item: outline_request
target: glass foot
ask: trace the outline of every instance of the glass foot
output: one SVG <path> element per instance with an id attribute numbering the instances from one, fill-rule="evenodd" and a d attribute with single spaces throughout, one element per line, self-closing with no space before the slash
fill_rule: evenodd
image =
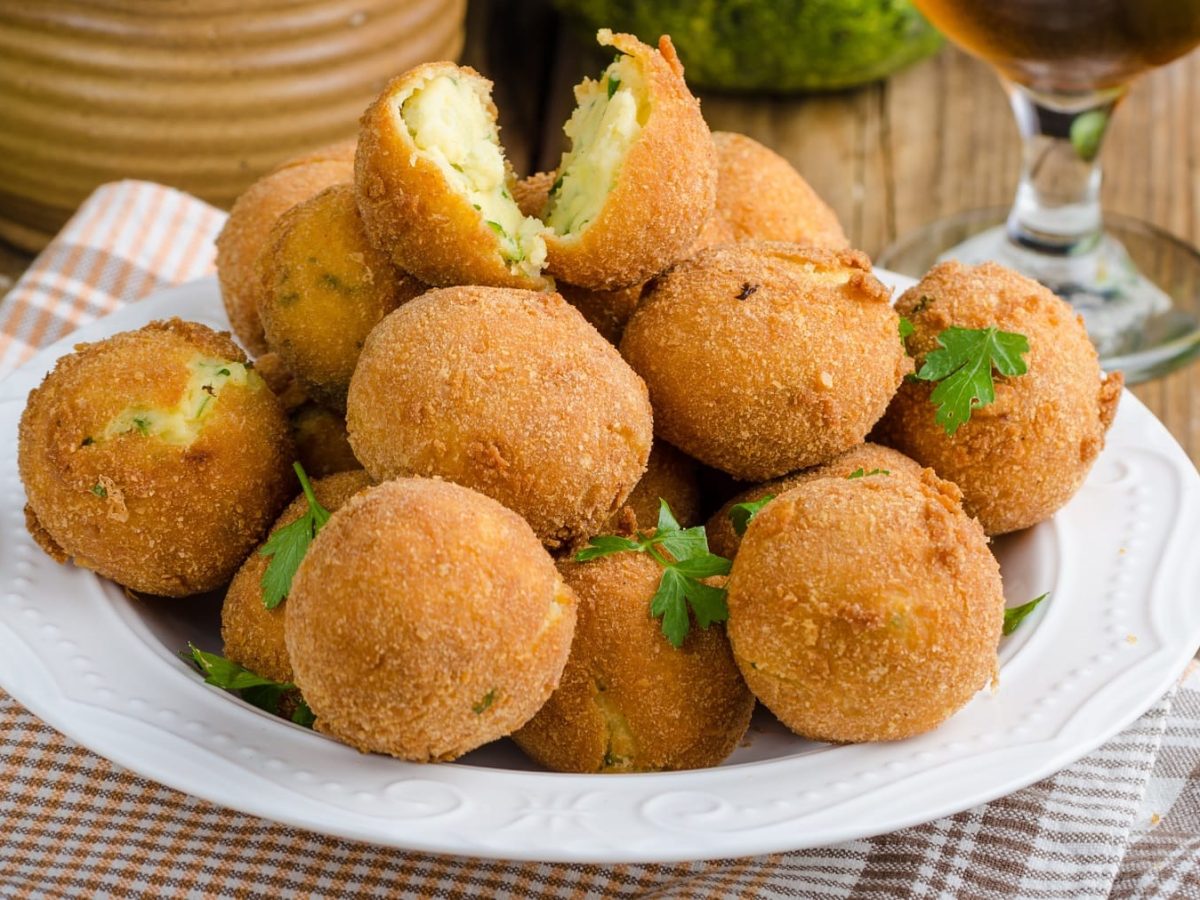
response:
<path id="1" fill-rule="evenodd" d="M 932 223 L 888 246 L 875 261 L 878 266 L 918 278 L 937 262 L 952 258 L 971 264 L 992 260 L 1032 276 L 1071 303 L 1081 314 L 1106 370 L 1123 370 L 1129 384 L 1157 377 L 1200 355 L 1200 251 L 1153 226 L 1122 216 L 1106 214 L 1104 236 L 1096 247 L 1078 256 L 1048 256 L 1035 253 L 1010 241 L 1005 230 L 1006 207 L 967 212 Z"/>

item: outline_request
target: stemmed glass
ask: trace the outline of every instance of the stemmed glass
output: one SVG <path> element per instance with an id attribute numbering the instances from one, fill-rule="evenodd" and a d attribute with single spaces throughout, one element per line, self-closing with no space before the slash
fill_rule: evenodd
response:
<path id="1" fill-rule="evenodd" d="M 934 222 L 887 248 L 876 261 L 882 266 L 918 277 L 938 259 L 954 258 L 970 264 L 992 259 L 1035 277 L 1080 310 L 1106 369 L 1123 369 L 1129 382 L 1156 376 L 1200 354 L 1200 251 L 1144 222 L 1101 213 L 1099 151 L 1112 114 L 1135 76 L 1184 54 L 1200 42 L 1200 0 L 914 0 L 929 20 L 955 43 L 996 68 L 1008 94 L 1023 141 L 1022 173 L 1010 211 L 975 211 Z"/>

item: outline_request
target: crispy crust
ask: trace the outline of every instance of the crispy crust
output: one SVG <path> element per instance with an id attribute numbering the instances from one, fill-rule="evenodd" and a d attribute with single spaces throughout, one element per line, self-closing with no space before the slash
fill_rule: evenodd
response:
<path id="1" fill-rule="evenodd" d="M 290 208 L 333 185 L 353 179 L 352 159 L 341 144 L 286 162 L 250 186 L 234 203 L 227 220 L 216 240 L 216 266 L 223 301 L 234 333 L 247 351 L 256 356 L 265 352 L 267 347 L 257 309 L 261 283 L 257 262 L 275 221 Z"/>
<path id="2" fill-rule="evenodd" d="M 512 273 L 502 257 L 500 240 L 463 195 L 452 188 L 436 164 L 422 156 L 395 110 L 395 97 L 434 77 L 452 73 L 476 86 L 494 122 L 498 113 L 490 97 L 492 83 L 473 69 L 446 62 L 425 63 L 392 80 L 362 116 L 354 177 L 359 207 L 370 238 L 403 270 L 431 285 L 444 286 L 478 284 L 538 290 L 549 286 L 548 279 Z"/>
<path id="3" fill-rule="evenodd" d="M 260 555 L 261 545 L 247 557 L 229 586 L 221 611 L 221 629 L 225 657 L 259 675 L 283 683 L 293 682 L 293 675 L 285 643 L 284 624 L 287 605 L 286 600 L 271 610 L 263 605 L 262 579 L 269 565 L 270 558 Z M 317 479 L 312 485 L 319 503 L 331 512 L 336 511 L 354 495 L 370 486 L 371 480 L 364 471 L 360 470 Z M 271 534 L 298 519 L 308 511 L 307 499 L 301 494 L 292 501 L 271 527 Z"/>
<path id="4" fill-rule="evenodd" d="M 861 442 L 883 411 L 911 365 L 898 338 L 898 317 L 888 304 L 889 291 L 872 276 L 868 259 L 860 253 L 776 243 L 754 242 L 709 249 L 669 270 L 650 285 L 622 337 L 621 353 L 647 383 L 655 411 L 656 434 L 692 456 L 742 480 L 759 481 L 823 462 Z"/>
<path id="5" fill-rule="evenodd" d="M 717 154 L 719 175 L 716 202 L 717 215 L 729 226 L 736 241 L 765 240 L 817 245 L 836 250 L 848 249 L 850 245 L 834 212 L 819 196 L 807 182 L 783 157 L 745 135 L 728 132 L 713 132 L 713 138 Z"/>
<path id="6" fill-rule="evenodd" d="M 978 517 L 987 534 L 995 535 L 1025 528 L 1049 518 L 1075 494 L 1101 449 L 1119 399 L 1124 377 L 1118 372 L 1102 378 L 1096 353 L 1080 319 L 1070 306 L 1038 283 L 994 263 L 973 267 L 943 262 L 898 300 L 896 309 L 912 321 L 916 330 L 907 343 L 919 367 L 936 344 L 937 335 L 952 324 L 966 328 L 997 327 L 1029 338 L 1028 373 L 1014 378 L 995 377 L 995 403 L 977 409 L 951 438 L 935 420 L 935 406 L 928 400 L 934 386 L 924 382 L 903 383 L 877 430 L 877 440 L 897 448 L 961 487 L 966 511 Z"/>
<path id="7" fill-rule="evenodd" d="M 825 477 L 845 478 L 858 469 L 868 472 L 882 468 L 890 474 L 886 477 L 920 477 L 923 468 L 910 458 L 890 448 L 871 443 L 864 443 L 847 451 L 822 465 L 759 484 L 742 491 L 731 498 L 707 521 L 706 529 L 710 550 L 714 553 L 732 560 L 736 555 L 742 539 L 733 528 L 729 513 L 734 505 L 756 501 L 768 495 L 778 497 L 795 486 L 811 479 Z"/>
<path id="8" fill-rule="evenodd" d="M 600 45 L 613 47 L 637 60 L 645 77 L 650 112 L 621 166 L 616 182 L 598 216 L 578 237 L 562 238 L 551 231 L 547 236 L 547 271 L 557 279 L 594 290 L 612 290 L 642 282 L 686 256 L 714 207 L 717 182 L 716 153 L 698 102 L 689 91 L 669 37 L 661 37 L 657 51 L 628 34 L 613 34 L 604 29 L 597 34 Z"/>
<path id="9" fill-rule="evenodd" d="M 386 314 L 426 290 L 428 286 L 394 267 L 389 258 L 370 243 L 356 205 L 353 185 L 347 183 L 333 186 L 287 211 L 277 220 L 258 262 L 263 285 L 258 297 L 258 312 L 268 347 L 297 378 L 310 397 L 334 409 L 344 411 L 346 391 L 366 335 Z"/>
<path id="10" fill-rule="evenodd" d="M 737 662 L 751 690 L 788 728 L 809 739 L 841 742 L 903 739 L 933 729 L 960 708 L 995 676 L 1004 605 L 999 569 L 978 523 L 961 511 L 957 492 L 927 469 L 921 477 L 819 478 L 806 480 L 777 498 L 751 522 L 734 563 L 728 586 L 729 635 Z"/>
<path id="11" fill-rule="evenodd" d="M 648 609 L 662 572 L 657 564 L 646 556 L 623 553 L 586 563 L 560 562 L 562 575 L 579 599 L 575 637 L 560 686 L 532 720 L 512 737 L 532 759 L 554 770 L 573 772 L 653 771 L 700 768 L 717 765 L 734 750 L 748 726 L 755 701 L 739 674 L 722 626 L 693 627 L 681 648 L 673 648 L 662 634 L 658 620 L 649 617 Z M 628 737 L 611 730 L 614 719 L 627 725 Z"/>
<path id="12" fill-rule="evenodd" d="M 557 686 L 569 652 L 575 621 L 575 599 L 527 524 L 519 516 L 482 495 L 450 483 L 424 479 L 398 479 L 368 490 L 351 499 L 319 532 L 294 577 L 285 624 L 286 642 L 298 687 L 317 716 L 317 729 L 361 750 L 381 752 L 416 761 L 448 760 L 514 731 L 530 719 Z"/>
<path id="13" fill-rule="evenodd" d="M 610 343 L 618 345 L 627 322 L 639 303 L 646 283 L 642 282 L 628 287 L 611 290 L 594 290 L 559 281 L 556 288 L 566 300 L 583 314 L 584 318 Z M 545 205 L 549 190 L 556 176 L 554 172 L 533 174 L 516 183 L 512 193 L 524 215 L 538 216 Z M 714 212 L 708 218 L 689 251 L 689 256 L 707 248 L 733 242 L 733 233 L 729 226 Z"/>
<path id="14" fill-rule="evenodd" d="M 225 584 L 295 488 L 290 469 L 292 450 L 285 416 L 275 396 L 260 380 L 258 388 L 227 386 L 191 444 L 177 445 L 131 433 L 100 440 L 105 426 L 132 403 L 166 408 L 178 403 L 190 376 L 187 363 L 198 353 L 240 363 L 246 358 L 228 334 L 174 318 L 75 348 L 31 393 L 20 423 L 18 452 L 20 473 L 37 526 L 77 563 L 139 592 L 169 596 L 197 594 Z"/>
<path id="15" fill-rule="evenodd" d="M 660 498 L 666 500 L 678 522 L 685 527 L 690 527 L 700 522 L 701 502 L 697 462 L 664 441 L 658 440 L 653 443 L 645 472 L 620 508 L 600 529 L 600 533 L 617 533 L 631 526 L 639 530 L 653 529 L 658 522 Z"/>
<path id="16" fill-rule="evenodd" d="M 590 535 L 621 505 L 645 469 L 652 439 L 652 414 L 644 384 L 609 345 L 559 295 L 480 286 L 432 290 L 389 315 L 370 333 L 350 386 L 347 421 L 354 454 L 378 480 L 404 475 L 440 476 L 483 492 L 524 516 L 547 546 L 557 547 Z"/>

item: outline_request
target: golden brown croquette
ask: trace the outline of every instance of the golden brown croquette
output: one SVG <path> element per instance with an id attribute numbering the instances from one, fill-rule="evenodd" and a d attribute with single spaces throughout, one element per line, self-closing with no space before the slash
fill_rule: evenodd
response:
<path id="1" fill-rule="evenodd" d="M 701 522 L 701 499 L 698 478 L 698 463 L 664 441 L 655 441 L 652 446 L 646 470 L 620 508 L 600 530 L 604 533 L 616 533 L 632 524 L 638 530 L 653 530 L 658 522 L 661 499 L 667 502 L 676 520 L 686 528 Z"/>
<path id="2" fill-rule="evenodd" d="M 266 352 L 267 347 L 257 309 L 262 282 L 257 265 L 259 255 L 276 220 L 289 209 L 330 186 L 353 179 L 353 142 L 345 142 L 289 160 L 251 185 L 236 201 L 216 241 L 216 266 L 223 301 L 234 333 L 246 350 L 256 356 Z"/>
<path id="3" fill-rule="evenodd" d="M 575 636 L 560 686 L 536 715 L 512 737 L 531 758 L 553 770 L 575 772 L 627 772 L 701 768 L 718 764 L 734 750 L 747 729 L 755 701 L 740 675 L 722 627 L 717 623 L 703 630 L 694 624 L 681 648 L 674 648 L 662 634 L 659 621 L 650 617 L 648 611 L 662 572 L 658 564 L 642 554 L 620 554 L 583 563 L 560 562 L 561 574 L 579 599 Z"/>
<path id="4" fill-rule="evenodd" d="M 230 337 L 199 324 L 172 319 L 75 347 L 30 395 L 19 429 L 19 470 L 40 534 L 47 536 L 78 564 L 139 592 L 177 597 L 208 591 L 226 583 L 291 494 L 295 484 L 289 466 L 293 453 L 286 419 L 278 401 Z"/>
<path id="5" fill-rule="evenodd" d="M 557 294 L 473 286 L 430 291 L 388 315 L 369 335 L 350 386 L 347 421 L 353 453 L 378 481 L 402 475 L 438 476 L 481 491 L 524 516 L 547 546 L 557 547 L 591 535 L 619 508 L 645 469 L 652 439 L 652 415 L 644 384 L 609 345 Z"/>
<path id="6" fill-rule="evenodd" d="M 889 291 L 871 274 L 869 260 L 861 253 L 787 244 L 754 242 L 708 249 L 654 280 L 626 327 L 620 352 L 647 383 L 654 408 L 657 435 L 699 460 L 742 480 L 760 481 L 824 462 L 861 442 L 882 413 L 911 364 L 899 339 L 898 317 L 889 304 Z"/>
<path id="7" fill-rule="evenodd" d="M 449 760 L 518 729 L 534 715 L 558 684 L 570 648 L 576 615 L 574 597 L 527 523 L 515 513 L 479 493 L 448 482 L 408 477 L 387 482 L 357 495 L 331 517 L 310 546 L 294 578 L 285 621 L 286 642 L 297 685 L 317 718 L 316 728 L 363 751 L 382 752 L 414 761 Z"/>
<path id="8" fill-rule="evenodd" d="M 491 98 L 492 83 L 470 68 L 441 62 L 420 65 L 391 81 L 362 117 L 355 172 L 358 202 L 369 236 L 401 269 L 432 285 L 480 284 L 535 289 L 549 286 L 542 274 L 546 253 L 543 222 L 522 214 L 510 193 L 515 179 L 499 142 L 496 109 Z"/>
<path id="9" fill-rule="evenodd" d="M 615 345 L 619 344 L 625 325 L 641 298 L 645 282 L 612 290 L 593 290 L 559 280 L 555 286 L 565 300 L 579 310 L 587 321 L 607 340 Z M 555 173 L 536 173 L 514 185 L 514 196 L 523 213 L 534 216 L 545 206 L 548 191 L 555 177 Z M 733 242 L 732 232 L 727 224 L 713 211 L 686 255 L 691 256 L 705 248 Z"/>
<path id="10" fill-rule="evenodd" d="M 919 368 L 938 345 L 937 338 L 950 325 L 974 330 L 992 327 L 1024 335 L 1029 343 L 1026 374 L 1012 377 L 995 375 L 995 402 L 972 410 L 970 418 L 951 436 L 935 421 L 936 407 L 929 399 L 935 384 L 911 380 L 902 385 L 877 431 L 877 439 L 897 448 L 959 486 L 967 512 L 977 517 L 987 534 L 995 535 L 1025 528 L 1049 518 L 1075 494 L 1104 445 L 1105 434 L 1114 418 L 1124 379 L 1120 372 L 1102 376 L 1095 351 L 1078 316 L 1069 305 L 1038 283 L 992 262 L 973 267 L 951 262 L 937 265 L 899 299 L 896 309 L 912 322 L 915 330 L 906 343 Z"/>
<path id="11" fill-rule="evenodd" d="M 310 477 L 319 478 L 336 473 L 362 468 L 350 445 L 344 416 L 310 401 L 289 412 L 289 421 L 297 458 Z"/>
<path id="12" fill-rule="evenodd" d="M 930 730 L 957 711 L 995 676 L 1004 605 L 999 569 L 978 523 L 962 512 L 958 489 L 926 469 L 920 477 L 812 478 L 797 485 L 768 504 L 750 524 L 741 543 L 728 583 L 729 635 L 737 662 L 752 692 L 788 727 L 806 739 L 847 742 L 903 739 Z"/>
<path id="13" fill-rule="evenodd" d="M 295 376 L 285 366 L 278 354 L 266 351 L 253 361 L 253 367 L 276 396 L 285 412 L 290 413 L 310 401 L 303 387 Z"/>
<path id="14" fill-rule="evenodd" d="M 285 213 L 274 225 L 259 263 L 263 280 L 258 310 L 268 347 L 279 355 L 285 367 L 297 376 L 310 397 L 334 409 L 344 409 L 346 391 L 366 335 L 389 311 L 426 290 L 426 285 L 396 269 L 387 256 L 370 244 L 356 206 L 353 186 L 347 183 L 329 188 Z"/>
<path id="15" fill-rule="evenodd" d="M 668 36 L 661 37 L 657 50 L 628 35 L 601 29 L 596 37 L 601 46 L 614 48 L 619 54 L 598 80 L 586 79 L 574 89 L 578 106 L 563 129 L 572 143 L 559 164 L 542 217 L 550 230 L 546 236 L 547 271 L 557 279 L 593 290 L 611 290 L 642 282 L 685 256 L 714 208 L 717 179 L 716 155 L 710 132 L 684 80 L 682 66 Z"/>
<path id="16" fill-rule="evenodd" d="M 719 170 L 716 206 L 718 217 L 729 226 L 736 241 L 763 240 L 817 245 L 836 250 L 848 249 L 850 245 L 835 214 L 798 172 L 780 155 L 745 135 L 728 132 L 713 132 Z"/>
<path id="17" fill-rule="evenodd" d="M 264 607 L 262 581 L 271 559 L 261 555 L 261 545 L 244 560 L 228 589 L 221 611 L 221 630 L 225 657 L 261 676 L 282 683 L 292 683 L 293 675 L 285 643 L 284 622 L 287 605 L 286 599 L 272 609 Z M 369 477 L 362 469 L 340 473 L 313 481 L 312 486 L 318 502 L 329 512 L 337 511 L 352 496 L 372 484 Z M 282 513 L 271 528 L 272 534 L 306 514 L 309 508 L 307 498 L 301 493 Z"/>
<path id="18" fill-rule="evenodd" d="M 738 504 L 755 502 L 769 495 L 777 497 L 796 485 L 813 478 L 825 477 L 846 478 L 852 475 L 859 477 L 903 476 L 921 477 L 922 467 L 910 458 L 890 448 L 871 443 L 864 443 L 853 448 L 822 465 L 807 469 L 745 489 L 728 500 L 707 522 L 706 531 L 711 552 L 732 560 L 736 556 L 741 538 L 734 529 L 730 515 L 732 507 Z"/>

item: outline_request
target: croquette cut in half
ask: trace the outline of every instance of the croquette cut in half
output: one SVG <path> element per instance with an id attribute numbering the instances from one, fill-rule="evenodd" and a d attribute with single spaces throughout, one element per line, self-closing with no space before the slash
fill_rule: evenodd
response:
<path id="1" fill-rule="evenodd" d="M 713 132 L 713 138 L 717 153 L 719 175 L 716 202 L 717 217 L 729 227 L 736 241 L 763 240 L 810 244 L 837 250 L 848 249 L 850 245 L 834 212 L 818 195 L 803 177 L 781 156 L 746 135 L 729 132 Z"/>
<path id="2" fill-rule="evenodd" d="M 645 386 L 614 349 L 558 294 L 473 286 L 433 290 L 390 313 L 369 335 L 350 385 L 347 423 L 354 454 L 378 481 L 406 475 L 436 476 L 479 490 L 525 517 L 548 547 L 559 547 L 590 536 L 620 507 L 646 468 L 652 440 L 652 414 Z"/>
<path id="3" fill-rule="evenodd" d="M 842 478 L 877 477 L 884 475 L 920 477 L 923 467 L 898 451 L 873 443 L 865 443 L 855 447 L 824 464 L 750 487 L 733 496 L 706 523 L 706 532 L 711 552 L 731 560 L 735 558 L 742 538 L 733 527 L 731 511 L 735 505 L 757 502 L 768 496 L 778 497 L 793 487 L 810 479 L 826 477 Z"/>
<path id="4" fill-rule="evenodd" d="M 263 285 L 258 298 L 258 312 L 268 347 L 299 380 L 310 397 L 335 409 L 344 410 L 346 392 L 366 334 L 389 312 L 426 290 L 426 285 L 396 269 L 387 256 L 370 244 L 356 206 L 352 184 L 335 185 L 291 209 L 277 220 L 259 260 Z"/>
<path id="5" fill-rule="evenodd" d="M 596 37 L 601 46 L 615 48 L 617 56 L 597 80 L 587 78 L 574 88 L 577 107 L 563 129 L 572 143 L 560 161 L 541 216 L 550 230 L 546 237 L 548 271 L 557 279 L 591 290 L 610 290 L 640 283 L 686 256 L 714 208 L 717 182 L 716 154 L 698 102 L 685 85 L 682 65 L 668 36 L 661 37 L 657 50 L 631 36 L 601 29 Z"/>
<path id="6" fill-rule="evenodd" d="M 199 324 L 172 319 L 75 347 L 30 395 L 19 426 L 19 470 L 28 497 L 27 520 L 43 548 L 58 560 L 68 559 L 136 591 L 176 598 L 211 590 L 227 582 L 293 493 L 295 482 L 289 466 L 293 455 L 286 417 L 278 401 L 230 337 Z"/>
<path id="7" fill-rule="evenodd" d="M 352 180 L 355 142 L 351 140 L 315 150 L 286 161 L 251 185 L 236 200 L 216 241 L 216 267 L 222 298 L 235 336 L 252 355 L 261 355 L 268 350 L 258 313 L 258 306 L 262 283 L 258 266 L 258 258 L 266 244 L 273 225 L 287 210 L 335 184 Z"/>
<path id="8" fill-rule="evenodd" d="M 619 344 L 625 325 L 640 301 L 645 282 L 611 290 L 596 290 L 578 286 L 560 279 L 556 283 L 556 288 L 566 301 L 578 309 L 589 323 L 607 340 L 615 345 Z M 537 173 L 515 183 L 514 196 L 523 212 L 529 215 L 537 215 L 545 206 L 556 173 Z M 685 255 L 690 256 L 705 248 L 733 242 L 732 229 L 713 211 Z"/>
<path id="9" fill-rule="evenodd" d="M 802 482 L 767 504 L 748 525 L 728 582 L 728 632 L 737 662 L 751 690 L 788 728 L 808 739 L 837 742 L 897 740 L 929 731 L 957 711 L 995 676 L 1004 605 L 1000 573 L 981 526 L 961 509 L 958 489 L 926 469 L 919 477 L 897 475 L 856 478 L 815 478 Z"/>
<path id="10" fill-rule="evenodd" d="M 647 383 L 655 413 L 656 434 L 686 453 L 741 480 L 759 481 L 825 462 L 861 442 L 884 411 L 911 364 L 898 335 L 899 318 L 889 305 L 889 291 L 871 273 L 869 260 L 861 253 L 779 243 L 752 242 L 705 250 L 654 280 L 625 328 L 620 353 Z"/>
<path id="11" fill-rule="evenodd" d="M 358 202 L 369 238 L 401 269 L 434 286 L 473 284 L 539 289 L 549 286 L 541 271 L 546 260 L 545 226 L 539 219 L 523 215 L 511 195 L 514 177 L 498 139 L 497 112 L 491 98 L 492 83 L 470 68 L 444 62 L 423 64 L 392 80 L 363 116 L 354 170 Z"/>
<path id="12" fill-rule="evenodd" d="M 748 727 L 754 702 L 734 662 L 724 630 L 718 623 L 703 629 L 694 624 L 680 649 L 672 646 L 648 611 L 663 570 L 647 555 L 623 553 L 586 562 L 562 562 L 559 569 L 579 600 L 575 637 L 560 685 L 533 719 L 512 737 L 532 759 L 554 770 L 572 772 L 635 772 L 701 768 L 717 765 L 734 750 Z"/>
<path id="13" fill-rule="evenodd" d="M 226 658 L 261 676 L 282 683 L 292 683 L 293 675 L 286 648 L 284 622 L 288 606 L 286 599 L 270 610 L 264 606 L 262 580 L 272 558 L 261 555 L 262 544 L 246 558 L 229 586 L 221 611 L 221 631 Z M 353 496 L 371 485 L 371 480 L 364 470 L 339 473 L 312 481 L 312 487 L 318 502 L 329 512 L 335 512 Z M 309 511 L 308 499 L 302 494 L 291 502 L 271 527 L 271 534 L 299 519 Z"/>
<path id="14" fill-rule="evenodd" d="M 525 520 L 480 493 L 447 482 L 417 478 L 392 480 L 357 495 L 329 519 L 310 546 L 292 582 L 285 620 L 286 646 L 298 688 L 317 717 L 316 728 L 360 750 L 380 752 L 415 761 L 449 760 L 517 730 L 537 712 L 558 684 L 570 648 L 576 617 L 576 600 Z"/>
<path id="15" fill-rule="evenodd" d="M 929 397 L 937 385 L 919 380 L 903 383 L 878 428 L 877 440 L 895 447 L 959 486 L 967 512 L 977 517 L 988 534 L 997 535 L 1029 527 L 1049 518 L 1076 493 L 1103 447 L 1105 435 L 1116 413 L 1123 383 L 1121 372 L 1102 375 L 1096 352 L 1076 311 L 1038 282 L 992 262 L 973 267 L 954 262 L 938 264 L 897 301 L 896 309 L 913 323 L 914 331 L 906 341 L 919 369 L 938 344 L 938 336 L 951 325 L 967 329 L 993 328 L 1025 336 L 1029 345 L 1026 374 L 1010 377 L 994 375 L 995 402 L 972 409 L 969 419 L 951 436 L 936 420 L 936 407 Z"/>

